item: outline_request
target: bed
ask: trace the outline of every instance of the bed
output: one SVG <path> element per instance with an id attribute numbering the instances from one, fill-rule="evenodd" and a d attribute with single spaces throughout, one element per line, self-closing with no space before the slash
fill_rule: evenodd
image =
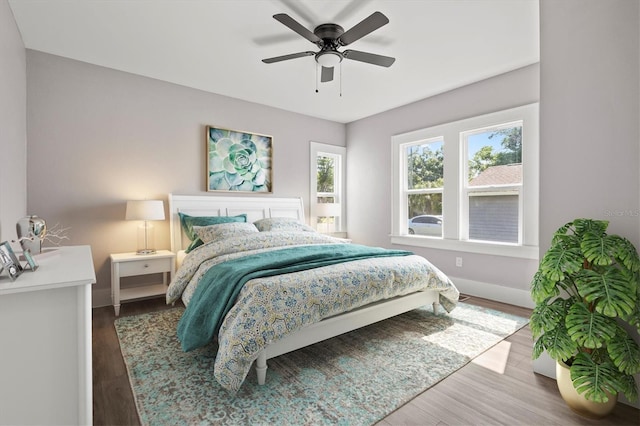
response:
<path id="1" fill-rule="evenodd" d="M 218 345 L 214 375 L 217 381 L 229 391 L 238 391 L 254 362 L 259 385 L 266 382 L 267 360 L 289 352 L 426 305 L 432 305 L 435 313 L 441 305 L 448 311 L 455 307 L 459 294 L 452 282 L 440 271 L 423 258 L 408 252 L 369 248 L 317 233 L 305 225 L 303 204 L 301 198 L 279 198 L 267 196 L 169 195 L 171 250 L 177 254 L 178 268 L 167 293 L 167 304 L 181 299 L 187 307 L 178 327 L 178 334 L 185 351 L 197 348 L 206 340 L 217 340 Z M 323 264 L 299 269 L 283 269 L 267 273 L 263 258 L 307 255 Z M 194 226 L 190 235 L 185 231 L 184 218 L 222 218 L 227 220 L 244 219 L 237 224 Z M 235 286 L 199 285 L 203 282 L 225 282 L 229 276 L 248 264 L 255 269 Z M 232 302 L 212 309 L 213 313 L 205 312 L 211 300 L 218 302 L 226 298 Z M 203 237 L 204 243 L 184 254 L 197 237 Z M 268 227 L 248 232 L 253 223 Z M 207 323 L 215 314 L 218 319 L 215 327 Z M 209 287 L 219 289 L 210 295 Z"/>

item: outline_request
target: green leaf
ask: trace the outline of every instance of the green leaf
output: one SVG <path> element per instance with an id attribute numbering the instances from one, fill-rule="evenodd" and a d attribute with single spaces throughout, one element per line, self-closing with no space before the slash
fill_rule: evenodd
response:
<path id="1" fill-rule="evenodd" d="M 559 325 L 563 325 L 568 308 L 564 299 L 555 299 L 549 298 L 543 303 L 537 304 L 530 317 L 530 328 L 534 337 L 537 337 L 556 328 Z"/>
<path id="2" fill-rule="evenodd" d="M 578 346 L 568 335 L 564 324 L 559 324 L 557 327 L 539 337 L 536 343 L 543 347 L 548 352 L 549 356 L 555 360 L 565 361 L 574 356 L 578 350 Z"/>
<path id="3" fill-rule="evenodd" d="M 611 359 L 616 367 L 622 372 L 629 375 L 640 373 L 640 348 L 637 343 L 633 340 L 623 328 L 618 325 L 615 338 L 610 341 L 607 346 L 607 350 Z"/>
<path id="4" fill-rule="evenodd" d="M 577 279 L 579 293 L 586 301 L 594 304 L 596 311 L 610 317 L 624 317 L 633 313 L 636 308 L 637 295 L 635 290 L 634 283 L 629 281 L 627 277 L 617 268 L 606 268 L 602 271 L 592 270 L 585 270 L 581 272 Z"/>
<path id="5" fill-rule="evenodd" d="M 590 312 L 587 305 L 581 302 L 572 305 L 569 310 L 566 319 L 566 324 L 567 330 L 571 338 L 580 346 L 588 348 L 600 348 L 607 345 L 608 341 L 616 335 L 617 327 L 615 320 L 596 312 Z"/>
<path id="6" fill-rule="evenodd" d="M 562 244 L 557 244 L 549 249 L 545 254 L 540 264 L 539 270 L 544 274 L 546 278 L 552 281 L 562 281 L 565 277 L 565 273 L 570 274 L 574 273 L 582 269 L 584 259 L 579 247 L 566 247 Z"/>
<path id="7" fill-rule="evenodd" d="M 630 315 L 624 318 L 626 322 L 637 329 L 638 333 L 640 333 L 640 306 L 638 306 L 636 311 Z"/>
<path id="8" fill-rule="evenodd" d="M 553 235 L 551 245 L 553 246 L 560 243 L 560 241 L 562 238 L 567 236 L 567 232 L 571 227 L 573 224 L 573 222 L 569 222 L 558 229 Z"/>
<path id="9" fill-rule="evenodd" d="M 601 235 L 605 234 L 607 228 L 609 223 L 610 222 L 606 221 L 580 218 L 573 221 L 574 233 L 578 238 L 582 239 L 587 232 L 591 232 L 596 234 Z"/>
<path id="10" fill-rule="evenodd" d="M 602 266 L 610 265 L 614 262 L 614 257 L 617 252 L 617 241 L 615 237 L 609 236 L 590 231 L 585 233 L 580 246 L 585 258 L 592 264 Z"/>
<path id="11" fill-rule="evenodd" d="M 531 292 L 532 298 L 536 303 L 540 303 L 549 298 L 559 295 L 559 288 L 557 287 L 555 282 L 549 279 L 540 271 L 537 271 L 531 283 Z"/>
<path id="12" fill-rule="evenodd" d="M 604 403 L 608 401 L 609 397 L 607 393 L 615 396 L 623 386 L 624 375 L 620 372 L 610 360 L 606 360 L 601 363 L 596 363 L 590 354 L 580 352 L 576 357 L 570 369 L 571 377 L 574 387 L 580 394 L 584 394 L 585 398 L 592 401 Z"/>
<path id="13" fill-rule="evenodd" d="M 543 353 L 545 349 L 542 340 L 537 340 L 534 342 L 532 354 L 532 359 L 536 359 Z"/>
<path id="14" fill-rule="evenodd" d="M 628 240 L 624 238 L 617 236 L 613 236 L 618 239 L 617 247 L 617 251 L 615 255 L 616 259 L 623 265 L 632 272 L 636 272 L 640 271 L 640 257 L 634 245 Z"/>
<path id="15" fill-rule="evenodd" d="M 637 392 L 638 387 L 634 378 L 632 375 L 627 375 L 620 378 L 620 386 L 618 392 L 624 394 L 627 399 L 631 402 L 635 402 L 638 398 L 638 390 Z"/>

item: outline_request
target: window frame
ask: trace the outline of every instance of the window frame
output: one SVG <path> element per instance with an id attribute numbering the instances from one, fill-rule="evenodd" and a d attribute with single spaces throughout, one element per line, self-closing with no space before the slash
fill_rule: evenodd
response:
<path id="1" fill-rule="evenodd" d="M 310 224 L 314 229 L 317 229 L 317 201 L 318 197 L 327 196 L 334 196 L 335 201 L 340 204 L 340 216 L 336 216 L 336 232 L 331 233 L 331 235 L 342 237 L 346 237 L 346 199 L 345 195 L 346 163 L 346 147 L 310 141 L 310 198 L 309 202 Z M 334 193 L 319 193 L 317 190 L 317 157 L 322 154 L 329 155 L 336 158 L 338 164 L 334 164 Z"/>
<path id="2" fill-rule="evenodd" d="M 521 258 L 538 259 L 539 163 L 539 103 L 533 103 L 509 109 L 396 135 L 391 136 L 392 182 L 391 243 L 412 246 Z M 468 240 L 468 219 L 463 215 L 468 214 L 468 200 L 464 201 L 468 163 L 464 133 L 470 134 L 484 128 L 490 129 L 502 127 L 508 123 L 522 122 L 523 129 L 522 166 L 523 167 L 519 201 L 519 243 L 509 243 L 472 240 Z M 436 237 L 409 235 L 406 230 L 407 206 L 403 185 L 406 178 L 406 163 L 403 157 L 404 148 L 419 141 L 443 139 L 444 170 L 443 212 L 443 238 Z"/>
<path id="3" fill-rule="evenodd" d="M 491 241 L 475 240 L 470 239 L 469 196 L 518 195 L 518 232 L 517 243 L 499 242 L 494 242 L 500 244 L 514 244 L 520 247 L 523 243 L 524 224 L 523 221 L 524 212 L 523 181 L 518 184 L 486 185 L 470 187 L 468 179 L 469 173 L 469 158 L 468 151 L 469 147 L 468 140 L 469 136 L 519 126 L 524 129 L 524 120 L 517 120 L 511 122 L 503 123 L 499 125 L 487 126 L 466 131 L 460 132 L 460 141 L 462 153 L 461 158 L 461 170 L 462 176 L 461 180 L 460 203 L 461 207 L 460 212 L 460 240 L 467 241 L 489 242 Z M 523 143 L 523 154 L 522 165 L 524 162 L 524 158 L 525 144 Z"/>

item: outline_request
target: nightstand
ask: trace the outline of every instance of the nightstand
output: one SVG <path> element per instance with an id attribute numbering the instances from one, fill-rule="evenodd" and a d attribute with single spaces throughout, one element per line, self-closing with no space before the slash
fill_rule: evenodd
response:
<path id="1" fill-rule="evenodd" d="M 166 293 L 167 288 L 169 281 L 169 273 L 172 279 L 175 273 L 175 254 L 166 250 L 158 250 L 155 254 L 145 255 L 139 255 L 135 253 L 129 253 L 111 254 L 111 286 L 112 300 L 116 316 L 119 316 L 121 302 L 135 299 L 162 295 Z M 121 288 L 121 278 L 125 277 L 146 275 L 162 273 L 163 277 L 162 283 L 126 288 Z"/>

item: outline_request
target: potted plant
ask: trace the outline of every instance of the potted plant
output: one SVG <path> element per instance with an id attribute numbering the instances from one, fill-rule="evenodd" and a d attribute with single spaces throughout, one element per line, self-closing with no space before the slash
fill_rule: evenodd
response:
<path id="1" fill-rule="evenodd" d="M 637 251 L 631 242 L 620 236 L 607 234 L 608 221 L 585 219 L 576 219 L 559 228 L 554 235 L 549 249 L 543 257 L 531 284 L 531 295 L 536 305 L 529 321 L 534 340 L 533 359 L 538 358 L 545 350 L 559 365 L 566 364 L 570 371 L 570 379 L 578 395 L 595 404 L 609 403 L 612 410 L 619 393 L 624 394 L 629 401 L 637 400 L 637 387 L 633 375 L 640 372 L 640 348 L 631 335 L 640 331 L 640 259 Z M 571 408 L 583 414 L 584 407 L 577 407 L 570 402 L 561 387 L 561 393 Z M 595 411 L 592 415 L 601 416 L 609 413 Z"/>

